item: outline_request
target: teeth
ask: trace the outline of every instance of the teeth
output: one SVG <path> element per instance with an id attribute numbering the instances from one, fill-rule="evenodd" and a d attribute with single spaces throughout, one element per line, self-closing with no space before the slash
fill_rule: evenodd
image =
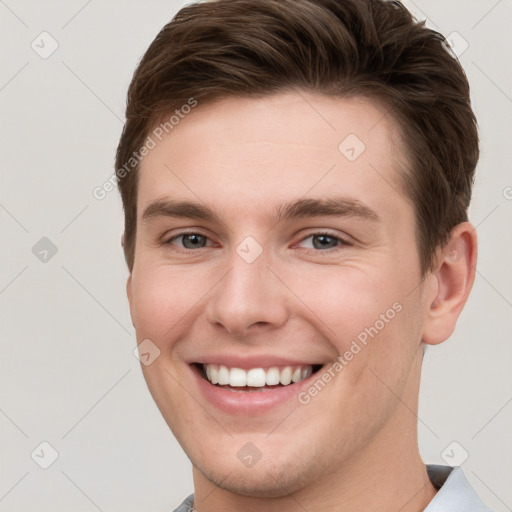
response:
<path id="1" fill-rule="evenodd" d="M 302 372 L 300 367 L 298 367 L 293 371 L 291 379 L 294 383 L 299 381 L 302 380 L 301 377 Z"/>
<path id="2" fill-rule="evenodd" d="M 249 384 L 253 387 L 261 387 L 265 386 L 266 382 L 266 376 L 265 371 L 261 368 L 255 368 L 247 371 L 247 384 Z"/>
<path id="3" fill-rule="evenodd" d="M 266 375 L 266 385 L 276 385 L 280 383 L 280 371 L 278 367 L 272 367 L 267 370 Z"/>
<path id="4" fill-rule="evenodd" d="M 234 387 L 243 387 L 247 386 L 261 388 L 265 386 L 272 386 L 280 384 L 284 386 L 301 381 L 308 377 L 312 374 L 312 365 L 291 366 L 263 368 L 254 368 L 247 370 L 236 368 L 229 368 L 225 365 L 205 364 L 204 367 L 207 379 L 211 384 L 226 385 Z"/>
<path id="5" fill-rule="evenodd" d="M 290 384 L 292 375 L 292 368 L 289 366 L 287 366 L 281 370 L 280 381 L 281 385 L 286 385 Z"/>
<path id="6" fill-rule="evenodd" d="M 243 370 L 239 368 L 231 368 L 229 375 L 229 385 L 235 387 L 245 387 L 247 384 L 247 373 Z"/>
<path id="7" fill-rule="evenodd" d="M 228 385 L 230 381 L 230 373 L 228 369 L 224 366 L 220 366 L 217 374 L 218 382 L 219 385 Z"/>

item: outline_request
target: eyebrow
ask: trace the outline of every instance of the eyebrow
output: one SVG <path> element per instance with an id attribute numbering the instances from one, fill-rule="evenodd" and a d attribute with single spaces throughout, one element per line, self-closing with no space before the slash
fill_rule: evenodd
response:
<path id="1" fill-rule="evenodd" d="M 306 199 L 300 199 L 279 205 L 269 219 L 276 224 L 284 220 L 321 216 L 346 217 L 356 217 L 375 222 L 381 221 L 379 215 L 371 208 L 357 200 L 351 198 L 337 197 Z M 177 218 L 188 218 L 220 223 L 223 223 L 219 215 L 205 205 L 189 201 L 167 199 L 152 201 L 145 209 L 142 215 L 142 221 L 147 222 L 154 218 L 162 217 Z"/>
<path id="2" fill-rule="evenodd" d="M 326 197 L 328 198 L 301 199 L 278 206 L 275 213 L 271 219 L 277 223 L 283 220 L 288 220 L 296 218 L 315 217 L 315 216 L 356 217 L 372 221 L 379 221 L 380 219 L 378 215 L 374 210 L 357 200 L 345 197 Z"/>

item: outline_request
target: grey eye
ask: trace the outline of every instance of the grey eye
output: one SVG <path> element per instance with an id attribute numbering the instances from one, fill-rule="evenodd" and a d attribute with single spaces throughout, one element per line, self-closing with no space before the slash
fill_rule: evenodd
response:
<path id="1" fill-rule="evenodd" d="M 338 239 L 335 237 L 327 235 L 314 235 L 313 238 L 313 246 L 317 249 L 319 249 L 335 247 L 338 245 Z"/>
<path id="2" fill-rule="evenodd" d="M 338 237 L 333 236 L 326 234 L 314 234 L 316 235 L 311 235 L 304 239 L 303 238 L 302 244 L 309 248 L 312 248 L 317 250 L 334 248 L 338 246 L 341 241 Z"/>
<path id="3" fill-rule="evenodd" d="M 190 233 L 181 235 L 177 238 L 181 238 L 183 247 L 189 249 L 201 248 L 206 247 L 207 237 L 196 233 Z"/>

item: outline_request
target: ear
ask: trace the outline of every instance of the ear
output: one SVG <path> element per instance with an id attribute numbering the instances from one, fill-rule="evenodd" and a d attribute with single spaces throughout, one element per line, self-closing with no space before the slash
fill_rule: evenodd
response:
<path id="1" fill-rule="evenodd" d="M 136 328 L 134 321 L 134 316 L 133 312 L 134 310 L 133 306 L 132 293 L 132 274 L 130 273 L 127 279 L 126 286 L 126 292 L 129 304 L 130 311 L 130 315 L 132 320 L 132 325 Z M 124 231 L 121 237 L 121 245 L 124 251 L 125 247 L 125 234 Z"/>
<path id="2" fill-rule="evenodd" d="M 136 326 L 134 320 L 134 309 L 132 291 L 132 275 L 131 272 L 127 279 L 126 286 L 126 292 L 128 300 L 131 318 L 133 327 L 136 328 Z"/>
<path id="3" fill-rule="evenodd" d="M 453 332 L 458 318 L 467 300 L 475 278 L 477 255 L 477 238 L 475 228 L 468 222 L 463 222 L 453 228 L 450 238 L 444 247 L 438 249 L 435 266 L 431 276 L 437 283 L 432 294 L 428 299 L 426 314 L 422 339 L 424 343 L 431 345 L 439 344 L 449 338 Z"/>

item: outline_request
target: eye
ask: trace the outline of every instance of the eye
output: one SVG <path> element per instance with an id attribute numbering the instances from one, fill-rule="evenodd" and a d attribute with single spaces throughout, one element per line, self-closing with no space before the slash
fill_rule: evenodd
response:
<path id="1" fill-rule="evenodd" d="M 208 237 L 199 233 L 189 232 L 191 233 L 183 233 L 179 235 L 173 237 L 166 242 L 167 244 L 174 245 L 180 245 L 186 249 L 198 249 L 203 248 L 207 246 Z M 176 244 L 175 241 L 181 241 L 181 243 Z"/>
<path id="2" fill-rule="evenodd" d="M 346 245 L 350 245 L 348 242 L 337 236 L 327 233 L 315 233 L 305 238 L 300 242 L 305 248 L 310 249 L 318 250 L 333 249 L 337 247 Z"/>

